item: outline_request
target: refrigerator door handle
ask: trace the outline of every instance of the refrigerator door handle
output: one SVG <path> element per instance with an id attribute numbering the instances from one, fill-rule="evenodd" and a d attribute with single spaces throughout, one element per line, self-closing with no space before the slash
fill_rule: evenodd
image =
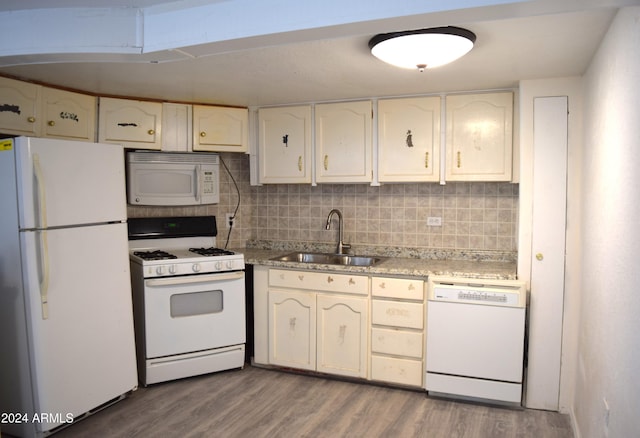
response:
<path id="1" fill-rule="evenodd" d="M 48 304 L 49 268 L 48 245 L 46 227 L 47 227 L 46 210 L 46 198 L 43 175 L 38 154 L 33 154 L 32 158 L 34 169 L 34 174 L 37 181 L 37 193 L 40 224 L 41 229 L 40 234 L 40 244 L 41 266 L 40 295 L 41 299 L 42 315 L 43 319 L 48 319 Z"/>

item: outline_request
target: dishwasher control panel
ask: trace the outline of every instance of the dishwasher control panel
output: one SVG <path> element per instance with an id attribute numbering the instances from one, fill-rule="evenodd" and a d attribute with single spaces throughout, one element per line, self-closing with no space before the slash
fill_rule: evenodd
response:
<path id="1" fill-rule="evenodd" d="M 510 281 L 506 280 L 481 282 L 469 282 L 462 279 L 436 278 L 434 279 L 429 279 L 429 294 L 428 299 L 432 301 L 441 301 L 513 307 L 525 307 L 526 301 L 526 290 L 523 282 L 519 281 Z"/>

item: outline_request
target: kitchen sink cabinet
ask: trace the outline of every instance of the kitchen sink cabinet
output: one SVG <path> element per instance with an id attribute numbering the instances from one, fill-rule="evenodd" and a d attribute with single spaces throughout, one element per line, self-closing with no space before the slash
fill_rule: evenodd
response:
<path id="1" fill-rule="evenodd" d="M 367 350 L 368 302 L 366 298 L 359 298 L 329 295 L 325 294 L 317 294 L 317 371 L 340 375 L 367 378 L 366 354 Z"/>
<path id="2" fill-rule="evenodd" d="M 261 184 L 278 183 L 311 183 L 311 105 L 290 107 L 264 108 L 258 109 L 259 137 L 258 143 L 259 165 L 259 180 Z"/>
<path id="3" fill-rule="evenodd" d="M 372 105 L 371 101 L 358 101 L 322 104 L 315 105 L 315 138 L 316 182 L 323 183 L 372 182 Z"/>
<path id="4" fill-rule="evenodd" d="M 366 357 L 368 342 L 368 298 L 369 280 L 367 276 L 279 269 L 270 269 L 268 273 L 268 360 L 269 364 L 323 372 L 338 375 L 366 378 L 368 369 Z M 255 309 L 256 314 L 261 310 Z"/>
<path id="5" fill-rule="evenodd" d="M 269 363 L 271 364 L 301 369 L 316 370 L 316 311 L 315 294 L 306 292 L 273 290 L 269 289 Z"/>
<path id="6" fill-rule="evenodd" d="M 99 142 L 123 144 L 124 148 L 161 150 L 162 103 L 116 98 L 100 98 L 99 119 Z"/>
<path id="7" fill-rule="evenodd" d="M 371 286 L 371 380 L 386 382 L 418 387 L 423 387 L 424 365 L 424 333 L 425 327 L 424 280 L 411 279 L 372 277 Z"/>
<path id="8" fill-rule="evenodd" d="M 513 108 L 513 93 L 509 92 L 493 93 L 446 96 L 446 151 L 445 180 L 450 181 L 512 181 Z"/>
<path id="9" fill-rule="evenodd" d="M 383 182 L 437 182 L 440 178 L 440 130 L 441 98 L 437 96 L 424 97 L 378 100 L 378 181 Z"/>
<path id="10" fill-rule="evenodd" d="M 42 87 L 43 118 L 42 137 L 65 139 L 95 142 L 97 98 L 93 96 L 51 88 Z"/>
<path id="11" fill-rule="evenodd" d="M 222 152 L 242 152 L 246 153 L 248 150 L 248 108 L 243 108 L 225 107 L 201 105 L 193 105 L 193 151 L 199 151 Z"/>

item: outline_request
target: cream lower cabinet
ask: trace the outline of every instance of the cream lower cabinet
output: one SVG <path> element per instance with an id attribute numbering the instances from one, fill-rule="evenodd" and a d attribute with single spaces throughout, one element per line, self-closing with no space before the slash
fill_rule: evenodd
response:
<path id="1" fill-rule="evenodd" d="M 423 387 L 425 338 L 425 324 L 424 281 L 415 279 L 408 279 L 377 277 L 372 277 L 371 284 L 371 371 L 370 376 L 373 380 L 418 387 Z"/>
<path id="2" fill-rule="evenodd" d="M 316 311 L 315 294 L 304 291 L 297 291 L 269 290 L 269 332 L 270 336 L 269 357 L 269 362 L 273 364 L 301 369 L 316 370 Z"/>
<path id="3" fill-rule="evenodd" d="M 269 364 L 316 371 L 338 375 L 367 378 L 368 312 L 368 296 L 369 280 L 367 276 L 277 269 L 270 269 L 268 275 L 269 280 L 268 295 L 268 358 Z"/>

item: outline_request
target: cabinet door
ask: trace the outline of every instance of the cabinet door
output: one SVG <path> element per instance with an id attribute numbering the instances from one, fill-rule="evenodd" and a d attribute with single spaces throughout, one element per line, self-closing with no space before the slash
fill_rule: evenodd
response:
<path id="1" fill-rule="evenodd" d="M 513 112 L 513 93 L 508 92 L 472 95 L 460 95 L 446 96 L 446 181 L 510 181 L 512 172 L 512 134 Z"/>
<path id="2" fill-rule="evenodd" d="M 310 157 L 311 151 L 311 106 L 298 106 L 283 108 L 267 108 L 258 110 L 259 128 L 259 154 L 260 170 L 259 175 L 261 183 L 311 183 L 311 175 Z"/>
<path id="3" fill-rule="evenodd" d="M 161 150 L 161 129 L 162 103 L 110 98 L 100 98 L 99 123 L 99 142 L 123 144 L 126 148 Z"/>
<path id="4" fill-rule="evenodd" d="M 44 87 L 42 91 L 43 114 L 44 114 L 43 136 L 50 138 L 59 138 L 95 142 L 96 117 L 96 97 L 78 93 Z"/>
<path id="5" fill-rule="evenodd" d="M 195 105 L 193 107 L 193 128 L 194 132 L 193 147 L 194 151 L 239 152 L 247 152 L 248 148 L 248 109 L 244 108 L 236 108 Z"/>
<path id="6" fill-rule="evenodd" d="M 372 109 L 370 101 L 321 104 L 316 106 L 315 115 L 316 177 L 317 182 L 370 182 L 372 178 Z"/>
<path id="7" fill-rule="evenodd" d="M 163 130 L 161 143 L 163 151 L 188 152 L 192 152 L 192 105 L 187 104 L 163 103 L 162 114 L 162 126 Z"/>
<path id="8" fill-rule="evenodd" d="M 40 97 L 41 87 L 38 85 L 6 78 L 0 77 L 0 133 L 17 135 L 40 136 Z"/>
<path id="9" fill-rule="evenodd" d="M 367 300 L 363 298 L 342 297 L 318 294 L 317 301 L 318 334 L 317 357 L 317 371 L 333 374 L 367 378 L 366 358 L 367 348 Z"/>
<path id="10" fill-rule="evenodd" d="M 416 182 L 439 181 L 440 175 L 440 97 L 421 97 L 415 98 L 380 100 L 378 104 L 378 140 L 379 154 L 378 173 L 380 182 Z"/>
<path id="11" fill-rule="evenodd" d="M 316 370 L 316 315 L 315 294 L 304 292 L 269 290 L 269 363 L 273 364 L 301 369 Z"/>

